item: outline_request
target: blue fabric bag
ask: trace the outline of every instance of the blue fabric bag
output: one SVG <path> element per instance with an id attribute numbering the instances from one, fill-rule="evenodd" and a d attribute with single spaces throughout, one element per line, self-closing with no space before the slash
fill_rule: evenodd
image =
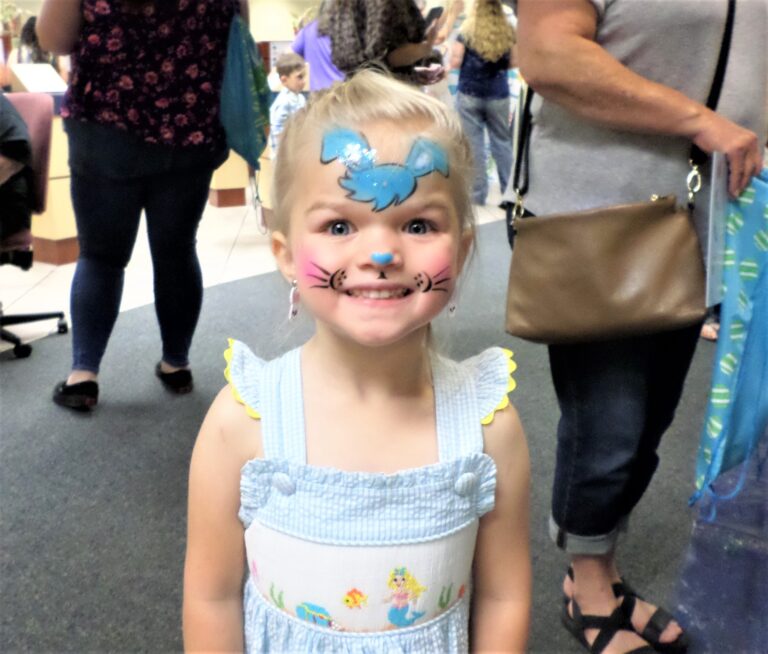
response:
<path id="1" fill-rule="evenodd" d="M 760 439 L 768 435 L 768 168 L 764 168 L 737 200 L 729 202 L 726 224 L 723 283 L 724 296 L 721 308 L 721 325 L 718 338 L 708 409 L 702 433 L 696 468 L 695 492 L 691 499 L 691 505 L 703 496 L 712 498 L 712 518 L 717 501 L 734 497 L 742 488 L 747 467 L 744 465 L 735 487 L 725 494 L 718 493 L 712 486 L 719 475 L 749 459 L 755 452 Z"/>
<path id="2" fill-rule="evenodd" d="M 229 31 L 227 52 L 222 85 L 220 105 L 220 120 L 226 134 L 228 146 L 246 160 L 253 169 L 259 170 L 259 158 L 265 147 L 267 139 L 266 130 L 269 124 L 269 115 L 270 93 L 262 59 L 247 25 L 241 16 L 237 15 L 233 19 Z"/>

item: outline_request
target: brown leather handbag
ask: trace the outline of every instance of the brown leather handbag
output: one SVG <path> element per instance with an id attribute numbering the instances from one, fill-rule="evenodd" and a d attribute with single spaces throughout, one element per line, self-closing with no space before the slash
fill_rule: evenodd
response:
<path id="1" fill-rule="evenodd" d="M 529 88 L 520 122 L 513 182 L 517 198 L 510 217 L 510 241 L 514 244 L 509 276 L 506 315 L 506 331 L 515 336 L 541 343 L 566 343 L 595 341 L 663 331 L 694 324 L 705 316 L 705 271 L 698 238 L 691 218 L 694 196 L 701 186 L 699 167 L 708 157 L 693 145 L 691 152 L 691 171 L 688 176 L 688 207 L 677 205 L 675 197 L 652 198 L 643 202 L 547 216 L 525 216 L 522 199 L 527 186 L 519 183 L 522 163 L 526 158 L 531 126 L 530 103 L 534 92 Z M 729 0 L 729 10 L 717 67 L 707 106 L 716 108 L 726 66 L 733 21 L 734 1 Z"/>
<path id="2" fill-rule="evenodd" d="M 674 195 L 648 202 L 615 206 L 577 213 L 523 218 L 515 221 L 516 234 L 507 295 L 506 330 L 513 335 L 537 342 L 552 343 L 591 341 L 662 331 L 695 323 L 703 318 L 705 311 L 705 273 L 698 239 L 687 208 L 677 206 Z"/>

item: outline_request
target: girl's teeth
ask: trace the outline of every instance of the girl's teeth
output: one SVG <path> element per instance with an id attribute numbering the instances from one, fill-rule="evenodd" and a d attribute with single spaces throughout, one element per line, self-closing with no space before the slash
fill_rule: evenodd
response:
<path id="1" fill-rule="evenodd" d="M 399 298 L 404 296 L 406 292 L 406 289 L 402 289 L 398 290 L 367 290 L 353 291 L 352 294 L 356 297 L 360 297 L 370 299 L 384 299 Z"/>

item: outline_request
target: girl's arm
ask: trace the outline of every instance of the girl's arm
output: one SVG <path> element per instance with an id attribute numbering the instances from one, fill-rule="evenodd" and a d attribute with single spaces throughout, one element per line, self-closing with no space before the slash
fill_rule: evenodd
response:
<path id="1" fill-rule="evenodd" d="M 450 69 L 455 70 L 460 69 L 462 64 L 465 52 L 465 45 L 457 40 L 452 44 L 451 48 Z"/>
<path id="2" fill-rule="evenodd" d="M 192 454 L 189 483 L 187 547 L 184 576 L 183 619 L 184 649 L 188 652 L 243 651 L 243 618 L 242 593 L 245 568 L 244 530 L 238 518 L 240 469 L 253 452 L 247 452 L 245 434 L 252 438 L 256 424 L 233 399 L 231 388 L 227 387 L 217 396 L 204 421 Z"/>
<path id="3" fill-rule="evenodd" d="M 486 453 L 494 459 L 497 467 L 496 503 L 494 510 L 481 519 L 474 565 L 472 652 L 525 652 L 529 632 L 532 579 L 529 540 L 529 496 L 530 470 L 528 450 L 524 432 L 516 410 L 511 405 L 502 411 L 496 411 L 493 422 L 484 429 Z"/>
<path id="4" fill-rule="evenodd" d="M 727 155 L 730 170 L 729 191 L 735 196 L 746 187 L 751 177 L 761 171 L 762 161 L 756 135 L 670 87 L 649 80 L 633 72 L 614 58 L 594 40 L 597 22 L 595 9 L 588 0 L 560 0 L 556 2 L 542 2 L 538 0 L 518 0 L 518 51 L 521 74 L 528 84 L 544 97 L 558 104 L 579 116 L 617 130 L 686 137 L 706 152 L 720 151 Z"/>
<path id="5" fill-rule="evenodd" d="M 442 25 L 437 35 L 436 44 L 441 44 L 449 37 L 454 27 L 456 21 L 464 9 L 464 4 L 463 0 L 455 0 L 449 2 Z"/>
<path id="6" fill-rule="evenodd" d="M 42 49 L 53 53 L 62 55 L 69 54 L 74 48 L 80 34 L 82 18 L 80 6 L 82 0 L 44 0 L 36 23 L 35 30 Z"/>

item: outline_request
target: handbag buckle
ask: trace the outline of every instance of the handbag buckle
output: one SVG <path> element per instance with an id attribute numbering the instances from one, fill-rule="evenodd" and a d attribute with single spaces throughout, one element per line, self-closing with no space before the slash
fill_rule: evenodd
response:
<path id="1" fill-rule="evenodd" d="M 691 161 L 689 161 L 691 169 L 686 178 L 686 182 L 688 193 L 688 202 L 691 207 L 694 203 L 695 195 L 702 187 L 702 176 L 698 166 Z"/>
<path id="2" fill-rule="evenodd" d="M 510 220 L 510 226 L 514 227 L 514 224 L 517 219 L 522 218 L 524 211 L 523 197 L 519 189 L 515 189 L 515 199 L 512 210 Z"/>

